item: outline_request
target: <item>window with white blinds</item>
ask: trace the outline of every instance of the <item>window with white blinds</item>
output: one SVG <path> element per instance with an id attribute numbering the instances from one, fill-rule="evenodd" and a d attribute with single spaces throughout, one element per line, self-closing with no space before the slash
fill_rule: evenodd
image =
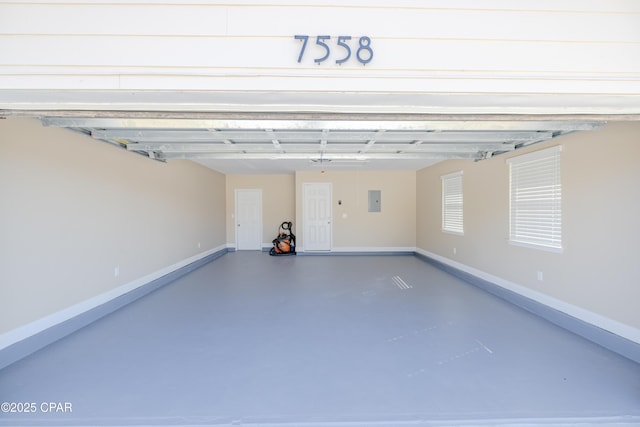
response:
<path id="1" fill-rule="evenodd" d="M 560 164 L 560 158 L 561 146 L 551 148 L 512 158 L 507 160 L 510 170 L 510 239 L 512 243 L 535 247 L 559 252 L 562 248 L 562 228 Z"/>
<path id="2" fill-rule="evenodd" d="M 450 174 L 441 177 L 442 185 L 442 230 L 448 232 L 459 234 L 463 234 L 464 230 L 463 221 L 463 198 L 462 175 L 462 171 Z"/>

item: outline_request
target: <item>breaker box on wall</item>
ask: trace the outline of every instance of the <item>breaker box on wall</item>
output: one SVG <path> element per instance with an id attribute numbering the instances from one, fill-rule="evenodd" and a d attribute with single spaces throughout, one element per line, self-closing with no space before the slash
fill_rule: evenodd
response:
<path id="1" fill-rule="evenodd" d="M 369 190 L 368 193 L 368 212 L 381 212 L 381 190 Z"/>

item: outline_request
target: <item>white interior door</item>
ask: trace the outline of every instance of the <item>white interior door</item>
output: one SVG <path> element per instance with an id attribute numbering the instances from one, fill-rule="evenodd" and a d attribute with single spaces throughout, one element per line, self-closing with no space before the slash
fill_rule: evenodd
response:
<path id="1" fill-rule="evenodd" d="M 250 190 L 241 189 L 243 190 L 236 190 L 236 211 L 235 215 L 236 235 L 236 250 L 261 250 L 262 246 L 262 190 L 248 189 Z"/>
<path id="2" fill-rule="evenodd" d="M 303 214 L 304 226 L 303 245 L 305 251 L 330 251 L 332 243 L 332 183 L 303 183 Z"/>

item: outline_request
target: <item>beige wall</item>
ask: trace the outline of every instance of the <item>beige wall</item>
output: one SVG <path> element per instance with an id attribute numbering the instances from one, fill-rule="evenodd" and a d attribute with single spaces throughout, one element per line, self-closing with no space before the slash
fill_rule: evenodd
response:
<path id="1" fill-rule="evenodd" d="M 640 329 L 640 263 L 638 259 L 638 238 L 640 234 L 640 199 L 639 194 L 640 123 L 612 123 L 598 131 L 568 134 L 553 141 L 522 150 L 520 154 L 560 144 L 562 148 L 561 158 L 563 202 L 563 252 L 559 254 L 509 244 L 509 184 L 508 167 L 505 160 L 514 155 L 499 156 L 486 161 L 445 161 L 417 173 L 417 244 L 419 248 L 520 285 L 526 288 L 631 327 Z M 463 169 L 464 215 L 465 236 L 442 233 L 441 228 L 441 198 L 440 175 Z M 537 280 L 537 271 L 543 272 L 543 281 Z"/>
<path id="2" fill-rule="evenodd" d="M 323 173 L 319 171 L 300 171 L 296 173 L 296 212 L 298 235 L 298 247 L 304 247 L 304 237 L 302 219 L 302 183 L 327 182 L 332 183 L 333 249 L 338 250 L 342 248 L 348 249 L 405 248 L 415 248 L 416 241 L 415 228 L 416 220 L 415 171 L 327 171 Z M 368 190 L 381 190 L 382 208 L 381 213 L 368 213 Z M 338 205 L 338 200 L 342 200 L 342 205 Z"/>
<path id="3" fill-rule="evenodd" d="M 38 121 L 30 119 L 8 118 L 0 122 L 0 334 L 59 311 L 194 256 L 225 244 L 225 176 L 189 161 L 156 162 L 67 130 L 42 127 Z M 120 276 L 114 277 L 114 267 L 120 268 Z"/>
<path id="4" fill-rule="evenodd" d="M 262 241 L 264 245 L 268 245 L 277 235 L 281 223 L 285 221 L 293 221 L 295 234 L 295 180 L 294 175 L 235 175 L 231 174 L 226 176 L 226 227 L 228 244 L 235 246 L 235 189 L 262 189 L 263 225 L 263 236 Z"/>

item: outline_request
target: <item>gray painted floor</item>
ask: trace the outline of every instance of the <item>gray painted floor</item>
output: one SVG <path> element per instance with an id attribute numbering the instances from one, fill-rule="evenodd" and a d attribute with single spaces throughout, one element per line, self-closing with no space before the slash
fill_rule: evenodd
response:
<path id="1" fill-rule="evenodd" d="M 37 403 L 37 414 L 0 414 L 0 425 L 140 425 L 144 424 L 273 425 L 417 425 L 522 425 L 592 423 L 640 423 L 640 366 L 553 325 L 453 277 L 412 256 L 377 256 L 273 257 L 257 252 L 231 253 L 0 372 L 0 401 Z M 72 413 L 41 413 L 41 402 L 71 402 Z"/>

